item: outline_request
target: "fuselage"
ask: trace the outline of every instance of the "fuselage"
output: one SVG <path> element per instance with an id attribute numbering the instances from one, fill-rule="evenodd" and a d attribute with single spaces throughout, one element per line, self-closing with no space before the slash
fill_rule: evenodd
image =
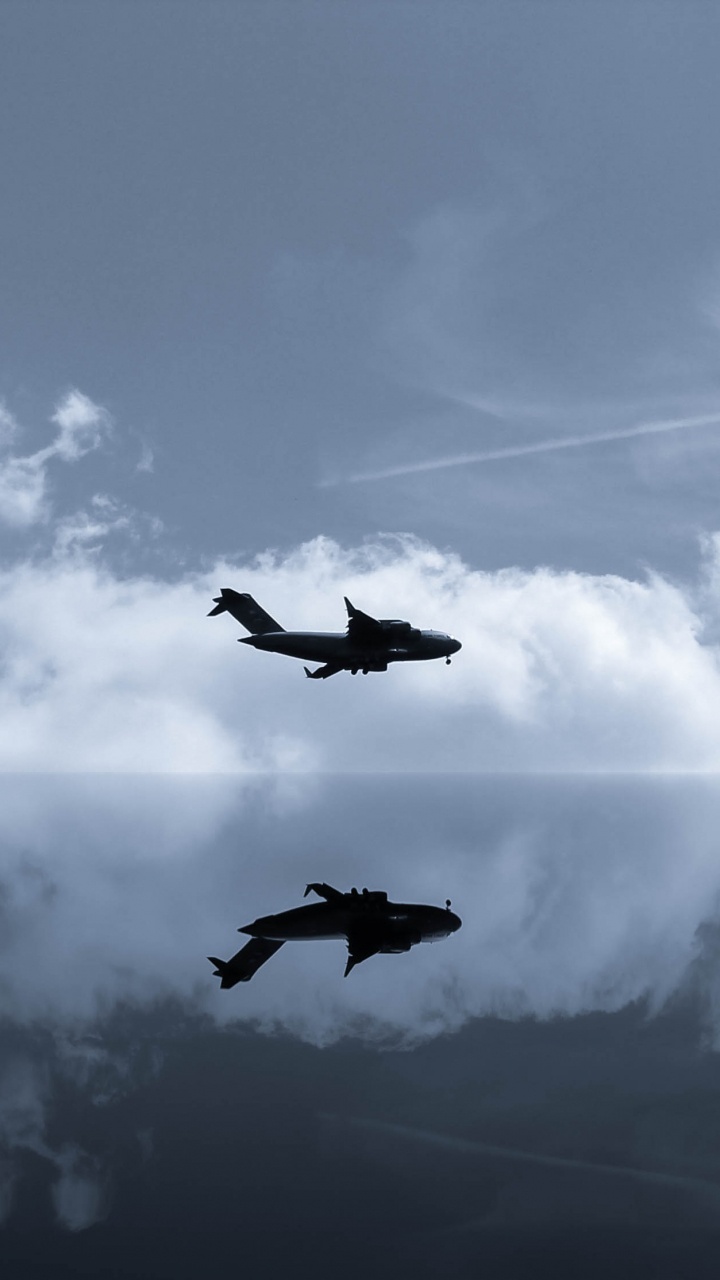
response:
<path id="1" fill-rule="evenodd" d="M 343 895 L 351 901 L 316 903 L 260 918 L 239 931 L 250 936 L 277 941 L 287 941 L 349 938 L 361 931 L 375 933 L 386 938 L 388 943 L 410 940 L 410 944 L 444 938 L 461 928 L 461 919 L 451 910 L 430 905 L 367 901 L 359 894 L 353 902 L 351 895 Z"/>
<path id="2" fill-rule="evenodd" d="M 260 650 L 274 652 L 308 661 L 339 664 L 348 669 L 386 665 L 391 662 L 418 661 L 442 657 L 449 657 L 461 648 L 461 643 L 443 632 L 419 631 L 401 639 L 389 636 L 378 641 L 358 643 L 344 633 L 306 632 L 273 632 L 251 635 L 241 638 L 240 642 Z"/>

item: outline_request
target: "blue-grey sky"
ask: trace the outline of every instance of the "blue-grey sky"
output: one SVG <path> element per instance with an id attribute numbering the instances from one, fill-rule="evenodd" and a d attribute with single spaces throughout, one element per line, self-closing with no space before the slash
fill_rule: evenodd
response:
<path id="1" fill-rule="evenodd" d="M 44 3 L 2 5 L 2 222 L 0 391 L 32 443 L 45 443 L 45 420 L 60 393 L 74 386 L 111 411 L 120 427 L 113 451 L 88 463 L 82 478 L 165 520 L 174 557 L 287 547 L 321 532 L 348 543 L 378 529 L 412 531 L 488 567 L 545 564 L 638 576 L 647 565 L 688 573 L 697 562 L 697 535 L 715 525 L 719 425 L 622 438 L 637 425 L 718 415 L 718 172 L 712 153 L 720 98 L 715 61 L 720 18 L 711 4 L 194 4 Z M 412 470 L 433 461 L 618 432 L 621 439 L 428 471 Z M 348 485 L 348 478 L 391 468 L 398 475 Z M 80 481 L 67 476 L 70 502 Z"/>

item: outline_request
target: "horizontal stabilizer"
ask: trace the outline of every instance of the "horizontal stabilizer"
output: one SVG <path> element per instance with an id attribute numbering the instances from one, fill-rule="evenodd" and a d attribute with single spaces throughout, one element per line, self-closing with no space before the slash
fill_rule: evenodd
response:
<path id="1" fill-rule="evenodd" d="M 221 988 L 226 989 L 232 988 L 239 982 L 249 981 L 263 964 L 268 960 L 285 944 L 281 941 L 275 941 L 259 938 L 253 938 L 227 962 L 211 956 L 207 959 L 215 966 L 214 975 L 221 977 Z"/>
<path id="2" fill-rule="evenodd" d="M 259 605 L 249 593 L 238 593 L 232 589 L 224 588 L 218 597 L 214 598 L 215 607 L 209 612 L 208 616 L 216 616 L 227 611 L 242 625 L 253 634 L 265 634 L 273 632 L 283 632 L 284 628 L 264 610 Z"/>
<path id="3" fill-rule="evenodd" d="M 311 891 L 323 898 L 328 902 L 333 902 L 337 904 L 343 903 L 346 895 L 326 883 L 312 882 L 307 885 L 303 896 L 307 897 Z"/>

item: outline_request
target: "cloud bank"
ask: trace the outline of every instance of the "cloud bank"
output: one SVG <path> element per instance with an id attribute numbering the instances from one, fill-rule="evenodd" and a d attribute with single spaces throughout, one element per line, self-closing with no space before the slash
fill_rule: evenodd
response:
<path id="1" fill-rule="evenodd" d="M 714 771 L 720 767 L 720 675 L 717 646 L 708 642 L 715 613 L 716 543 L 708 539 L 701 587 L 682 588 L 652 574 L 643 582 L 547 569 L 483 572 L 410 536 L 381 538 L 350 550 L 321 537 L 284 556 L 267 554 L 245 563 L 218 562 L 211 570 L 173 583 L 144 576 L 120 578 L 82 549 L 97 528 L 123 523 L 123 514 L 106 506 L 59 526 L 54 557 L 13 565 L 0 572 L 0 769 L 15 771 L 225 772 L 293 771 Z M 249 591 L 288 628 L 343 630 L 343 594 L 373 615 L 410 618 L 418 626 L 448 630 L 464 643 L 449 669 L 441 662 L 390 667 L 388 673 L 355 678 L 343 673 L 320 686 L 305 680 L 299 661 L 248 651 L 234 643 L 243 632 L 227 615 L 208 620 L 208 607 L 222 585 Z"/>
<path id="2" fill-rule="evenodd" d="M 717 956 L 698 936 L 699 925 L 716 917 L 720 894 L 717 842 L 719 805 L 712 780 L 517 779 L 334 777 L 324 779 L 142 778 L 6 778 L 0 788 L 0 1017 L 29 1026 L 90 1028 L 119 1002 L 146 1007 L 170 998 L 221 1023 L 242 1019 L 271 1030 L 282 1027 L 319 1044 L 351 1031 L 367 1037 L 416 1040 L 456 1029 L 469 1019 L 491 1013 L 507 1017 L 571 1015 L 592 1009 L 612 1011 L 645 997 L 657 1008 L 690 982 L 716 1018 Z M 236 930 L 258 915 L 300 904 L 306 882 L 313 880 L 386 889 L 394 900 L 442 903 L 449 896 L 464 922 L 461 931 L 442 943 L 417 947 L 408 956 L 376 956 L 344 979 L 345 948 L 341 941 L 287 946 L 248 985 L 221 992 L 206 956 L 230 956 L 243 943 Z M 99 1104 L 124 1087 L 125 1067 L 107 1062 L 90 1044 L 61 1054 L 62 1068 L 90 1081 Z"/>

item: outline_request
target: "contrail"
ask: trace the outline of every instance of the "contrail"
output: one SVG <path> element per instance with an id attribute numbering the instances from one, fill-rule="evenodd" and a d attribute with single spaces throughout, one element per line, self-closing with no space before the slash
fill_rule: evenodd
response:
<path id="1" fill-rule="evenodd" d="M 611 1165 L 566 1157 L 547 1155 L 514 1148 L 463 1139 L 453 1136 L 393 1123 L 357 1117 L 338 1117 L 323 1113 L 322 1119 L 339 1121 L 352 1127 L 381 1133 L 391 1137 L 461 1154 L 496 1157 L 501 1160 L 590 1173 L 694 1192 L 700 1198 L 720 1206 L 720 1183 L 708 1180 L 681 1175 L 665 1174 L 631 1166 Z"/>
<path id="2" fill-rule="evenodd" d="M 533 443 L 447 456 L 427 461 L 400 465 L 372 471 L 356 473 L 346 477 L 321 481 L 319 487 L 333 487 L 344 483 L 354 484 L 452 468 L 469 464 L 484 463 L 565 449 L 578 448 L 605 442 L 720 424 L 720 412 L 689 417 L 651 421 L 624 429 L 590 434 L 556 437 Z"/>

